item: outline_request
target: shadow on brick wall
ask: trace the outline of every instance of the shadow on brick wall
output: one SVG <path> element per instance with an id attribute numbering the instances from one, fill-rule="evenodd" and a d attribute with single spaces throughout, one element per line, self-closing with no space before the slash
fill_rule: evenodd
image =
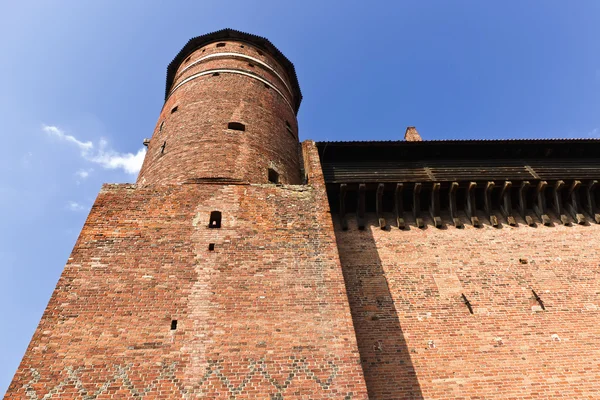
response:
<path id="1" fill-rule="evenodd" d="M 358 230 L 355 220 L 349 219 L 349 230 L 342 231 L 339 222 L 339 217 L 334 215 L 335 232 L 353 321 L 368 392 L 370 400 L 395 399 L 424 399 L 422 394 L 394 303 L 371 230 L 379 228 L 373 226 L 374 219 L 370 219 L 364 231 Z"/>

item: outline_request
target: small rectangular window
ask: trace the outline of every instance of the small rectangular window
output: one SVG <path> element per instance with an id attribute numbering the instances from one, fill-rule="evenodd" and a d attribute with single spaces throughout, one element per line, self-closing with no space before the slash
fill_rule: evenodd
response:
<path id="1" fill-rule="evenodd" d="M 171 323 L 171 330 L 176 330 L 177 328 L 177 320 L 172 320 Z"/>
<path id="2" fill-rule="evenodd" d="M 221 226 L 221 212 L 219 211 L 212 211 L 210 215 L 209 226 L 209 228 L 220 228 Z"/>
<path id="3" fill-rule="evenodd" d="M 269 168 L 268 171 L 268 179 L 270 183 L 278 184 L 279 182 L 279 174 L 273 169 Z"/>

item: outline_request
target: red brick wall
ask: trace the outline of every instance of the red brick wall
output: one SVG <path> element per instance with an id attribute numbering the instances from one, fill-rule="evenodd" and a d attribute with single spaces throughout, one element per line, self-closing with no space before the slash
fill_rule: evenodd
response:
<path id="1" fill-rule="evenodd" d="M 217 42 L 201 47 L 192 53 L 189 61 L 182 63 L 171 89 L 198 73 L 221 70 L 218 76 L 202 75 L 184 83 L 174 91 L 166 101 L 149 144 L 148 152 L 137 182 L 144 185 L 180 183 L 195 179 L 218 178 L 254 183 L 267 183 L 269 167 L 278 172 L 282 183 L 301 184 L 298 150 L 298 130 L 296 118 L 293 108 L 295 94 L 290 89 L 289 79 L 281 67 L 266 54 L 259 55 L 258 50 L 250 44 L 226 40 L 224 47 L 217 47 Z M 238 122 L 245 125 L 245 132 L 228 129 L 228 122 Z M 264 81 L 247 76 L 222 70 L 254 74 Z M 170 111 L 177 106 L 177 112 Z M 252 57 L 256 61 L 241 56 Z M 164 151 L 160 148 L 165 144 Z"/>
<path id="2" fill-rule="evenodd" d="M 370 215 L 370 223 L 365 231 L 357 231 L 355 220 L 351 219 L 348 232 L 335 229 L 368 390 L 371 399 L 430 398 L 512 398 L 527 399 L 550 398 L 597 398 L 600 390 L 600 249 L 600 226 L 560 226 L 531 228 L 527 226 L 477 229 L 468 225 L 462 230 L 450 226 L 442 230 L 429 226 L 424 231 L 411 226 L 410 231 L 382 231 L 377 227 L 374 215 Z M 471 315 L 460 296 L 463 292 L 474 307 Z M 531 290 L 535 290 L 545 304 L 546 311 L 542 311 Z"/>
<path id="3" fill-rule="evenodd" d="M 312 186 L 238 185 L 166 185 L 139 187 L 132 185 L 105 185 L 95 203 L 8 393 L 7 399 L 41 399 L 52 393 L 55 398 L 99 399 L 144 397 L 149 398 L 297 398 L 366 399 L 366 392 L 334 235 L 319 169 L 309 169 Z M 209 215 L 212 210 L 222 211 L 222 228 L 208 229 Z M 319 165 L 314 143 L 305 143 L 308 165 Z M 170 329 L 172 319 L 179 321 L 176 331 Z M 208 251 L 209 243 L 215 243 L 215 251 Z"/>

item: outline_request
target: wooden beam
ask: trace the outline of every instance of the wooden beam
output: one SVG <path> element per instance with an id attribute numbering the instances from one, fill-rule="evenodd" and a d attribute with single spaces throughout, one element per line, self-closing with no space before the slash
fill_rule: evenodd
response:
<path id="1" fill-rule="evenodd" d="M 503 185 L 502 190 L 500 196 L 501 201 L 500 208 L 501 212 L 506 219 L 509 225 L 513 226 L 517 226 L 516 221 L 512 213 L 512 206 L 511 195 L 512 181 L 505 181 Z"/>
<path id="2" fill-rule="evenodd" d="M 341 226 L 344 231 L 348 229 L 348 225 L 346 217 L 346 210 L 345 201 L 347 190 L 347 184 L 340 184 L 340 190 L 339 194 L 340 198 L 340 218 Z"/>
<path id="3" fill-rule="evenodd" d="M 595 191 L 598 185 L 598 180 L 593 180 L 589 182 L 586 192 L 587 200 L 587 208 L 588 214 L 592 217 L 595 222 L 600 224 L 600 212 L 597 207 L 596 200 Z"/>
<path id="4" fill-rule="evenodd" d="M 530 181 L 523 181 L 520 186 L 518 194 L 519 198 L 519 212 L 521 216 L 529 226 L 535 226 L 535 223 L 532 217 L 528 214 L 527 209 L 526 195 L 527 191 L 530 186 Z"/>
<path id="5" fill-rule="evenodd" d="M 358 195 L 357 218 L 358 230 L 365 230 L 365 200 L 366 184 L 359 184 L 358 191 Z"/>
<path id="6" fill-rule="evenodd" d="M 458 182 L 452 182 L 450 186 L 449 193 L 449 201 L 450 213 L 453 223 L 456 228 L 463 228 L 463 225 L 458 216 L 458 211 L 456 203 L 456 192 L 459 186 Z"/>
<path id="7" fill-rule="evenodd" d="M 545 194 L 545 190 L 547 186 L 547 181 L 540 181 L 536 187 L 536 193 L 535 191 L 536 200 L 534 206 L 534 210 L 538 217 L 544 225 L 551 226 L 551 221 L 547 213 L 547 208 Z"/>
<path id="8" fill-rule="evenodd" d="M 560 221 L 563 225 L 567 225 L 571 222 L 569 218 L 566 214 L 563 206 L 562 195 L 562 191 L 565 186 L 564 180 L 559 180 L 554 183 L 553 189 L 553 204 L 554 210 Z"/>
<path id="9" fill-rule="evenodd" d="M 440 201 L 439 197 L 440 183 L 433 183 L 431 195 L 431 203 L 429 209 L 430 214 L 433 220 L 435 228 L 442 228 L 442 222 L 440 214 Z"/>
<path id="10" fill-rule="evenodd" d="M 498 219 L 493 213 L 492 208 L 491 197 L 491 193 L 496 184 L 492 181 L 488 181 L 486 185 L 484 195 L 484 205 L 485 211 L 489 219 L 492 226 L 497 227 L 499 226 Z"/>
<path id="11" fill-rule="evenodd" d="M 470 182 L 467 189 L 465 211 L 473 226 L 478 227 L 481 225 L 476 214 L 475 187 L 476 189 L 477 183 L 475 182 Z"/>
<path id="12" fill-rule="evenodd" d="M 581 205 L 579 193 L 579 189 L 581 185 L 581 181 L 577 180 L 572 182 L 569 188 L 568 193 L 569 202 L 568 203 L 567 208 L 575 221 L 579 224 L 585 224 L 586 220 L 581 210 Z"/>
<path id="13" fill-rule="evenodd" d="M 420 202 L 420 195 L 422 187 L 422 183 L 415 183 L 413 193 L 413 213 L 415 220 L 416 226 L 419 228 L 424 228 L 424 222 L 420 215 L 421 211 Z"/>
<path id="14" fill-rule="evenodd" d="M 406 226 L 404 221 L 403 214 L 404 214 L 402 193 L 403 189 L 403 183 L 397 183 L 395 188 L 394 199 L 395 204 L 394 207 L 394 212 L 396 220 L 397 225 L 399 229 L 405 229 Z"/>
<path id="15" fill-rule="evenodd" d="M 378 221 L 380 229 L 384 230 L 387 229 L 387 226 L 385 218 L 384 219 L 382 215 L 383 209 L 383 199 L 384 185 L 385 184 L 381 183 L 377 185 L 376 198 L 376 214 Z"/>

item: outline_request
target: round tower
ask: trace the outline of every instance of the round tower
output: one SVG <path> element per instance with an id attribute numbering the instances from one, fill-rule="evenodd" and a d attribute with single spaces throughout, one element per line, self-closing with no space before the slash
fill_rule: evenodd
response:
<path id="1" fill-rule="evenodd" d="M 137 183 L 142 185 L 171 184 L 218 181 L 227 182 L 301 184 L 298 133 L 296 115 L 302 98 L 293 64 L 265 38 L 229 29 L 225 29 L 191 39 L 168 66 L 165 102 L 151 140 L 147 143 L 148 149 Z"/>

